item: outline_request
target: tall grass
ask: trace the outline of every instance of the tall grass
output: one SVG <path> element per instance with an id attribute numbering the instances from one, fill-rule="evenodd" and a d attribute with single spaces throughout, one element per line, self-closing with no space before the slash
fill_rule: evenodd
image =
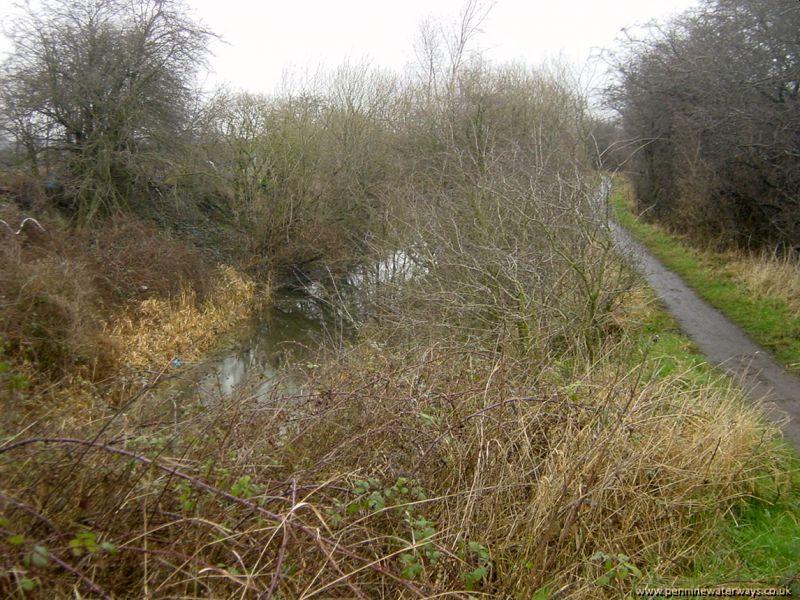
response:
<path id="1" fill-rule="evenodd" d="M 201 411 L 193 401 L 175 405 L 170 395 L 145 392 L 119 412 L 55 435 L 21 434 L 0 446 L 4 475 L 3 502 L 6 572 L 3 583 L 8 593 L 32 581 L 51 592 L 166 597 L 237 596 L 381 598 L 478 595 L 528 597 L 543 586 L 563 597 L 603 597 L 611 591 L 595 582 L 605 572 L 595 553 L 625 558 L 650 578 L 685 570 L 734 500 L 751 493 L 758 480 L 768 480 L 771 432 L 758 422 L 757 413 L 728 388 L 687 389 L 675 383 L 680 374 L 660 380 L 640 380 L 637 369 L 620 368 L 616 351 L 606 352 L 581 374 L 563 375 L 558 364 L 532 363 L 500 353 L 472 351 L 442 343 L 389 349 L 363 344 L 312 376 L 307 392 L 298 397 L 237 397 Z M 625 589 L 638 579 L 632 575 L 611 583 Z"/>
<path id="2" fill-rule="evenodd" d="M 0 441 L 0 528 L 4 536 L 0 580 L 3 592 L 114 597 L 412 598 L 417 597 L 602 597 L 686 567 L 734 501 L 771 482 L 772 439 L 776 432 L 724 382 L 688 387 L 682 372 L 661 376 L 631 325 L 627 299 L 637 286 L 593 213 L 594 181 L 584 149 L 583 102 L 564 71 L 493 67 L 466 53 L 465 44 L 478 16 L 471 2 L 461 37 L 447 38 L 449 62 L 431 53 L 426 77 L 401 82 L 352 65 L 335 74 L 328 88 L 278 99 L 237 97 L 210 110 L 202 178 L 214 187 L 206 197 L 220 211 L 230 210 L 244 258 L 301 268 L 321 257 L 350 265 L 400 250 L 416 266 L 411 277 L 363 279 L 358 300 L 369 312 L 350 347 L 321 350 L 321 357 L 305 364 L 307 379 L 299 392 L 264 391 L 257 382 L 209 405 L 160 371 L 112 404 L 91 396 L 78 415 L 62 397 L 62 407 L 32 407 Z M 147 342 L 161 354 L 175 353 L 170 326 L 196 331 L 199 306 L 211 321 L 238 311 L 237 298 L 251 298 L 252 288 L 242 278 L 229 278 L 229 297 L 210 285 L 208 302 L 169 295 L 138 305 L 138 321 L 122 326 L 133 343 L 122 352 L 137 365 L 148 363 Z M 149 306 L 160 315 L 176 310 L 172 318 L 148 320 Z"/>

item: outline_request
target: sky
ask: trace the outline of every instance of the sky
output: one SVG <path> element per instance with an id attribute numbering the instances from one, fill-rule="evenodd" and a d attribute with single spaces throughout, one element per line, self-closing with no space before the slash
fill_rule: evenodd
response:
<path id="1" fill-rule="evenodd" d="M 232 87 L 269 93 L 279 84 L 285 71 L 314 72 L 321 66 L 331 68 L 346 60 L 355 61 L 367 60 L 373 65 L 400 71 L 414 60 L 414 44 L 421 22 L 427 18 L 438 20 L 445 27 L 457 21 L 465 0 L 260 0 L 190 0 L 199 18 L 222 36 L 229 44 L 215 43 L 214 75 L 209 82 L 228 82 Z M 600 48 L 612 46 L 622 27 L 666 17 L 698 4 L 696 0 L 497 0 L 491 8 L 476 42 L 490 60 L 497 62 L 516 61 L 533 64 L 561 55 L 581 69 Z"/>
<path id="2" fill-rule="evenodd" d="M 301 79 L 303 74 L 333 68 L 345 61 L 358 62 L 366 60 L 372 65 L 400 72 L 414 60 L 414 44 L 422 21 L 429 18 L 437 20 L 446 27 L 456 22 L 466 0 L 186 0 L 195 17 L 221 36 L 224 42 L 213 42 L 212 74 L 204 80 L 204 88 L 226 83 L 230 88 L 267 93 L 275 91 L 288 71 Z M 654 19 L 662 19 L 697 4 L 699 0 L 496 0 L 482 26 L 482 33 L 475 41 L 487 58 L 494 62 L 520 61 L 532 65 L 560 56 L 580 68 L 603 47 L 612 47 L 621 29 Z M 5 26 L 12 8 L 11 0 L 0 0 L 0 18 Z M 8 49 L 7 40 L 0 41 L 0 53 Z"/>

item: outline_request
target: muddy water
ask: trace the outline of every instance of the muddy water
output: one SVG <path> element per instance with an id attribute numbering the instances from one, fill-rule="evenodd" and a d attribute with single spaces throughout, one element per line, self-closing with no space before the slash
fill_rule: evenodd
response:
<path id="1" fill-rule="evenodd" d="M 268 309 L 254 317 L 252 322 L 228 348 L 222 349 L 202 367 L 196 388 L 203 403 L 208 404 L 221 397 L 227 397 L 246 386 L 246 393 L 256 396 L 299 393 L 303 383 L 295 366 L 308 366 L 307 359 L 323 343 L 339 344 L 354 335 L 360 323 L 368 317 L 370 301 L 377 301 L 379 296 L 395 289 L 397 283 L 402 283 L 425 270 L 407 252 L 395 252 L 385 259 L 352 268 L 347 275 L 336 277 L 324 271 L 309 275 L 300 275 L 275 290 Z"/>
<path id="2" fill-rule="evenodd" d="M 202 368 L 203 375 L 198 378 L 197 390 L 203 403 L 208 404 L 221 397 L 228 397 L 244 386 L 248 386 L 247 393 L 259 396 L 264 396 L 273 392 L 294 393 L 299 389 L 301 383 L 291 366 L 300 362 L 323 342 L 349 334 L 341 320 L 325 303 L 301 288 L 295 289 L 278 289 L 274 294 L 270 307 L 253 318 L 236 340 L 216 353 Z"/>

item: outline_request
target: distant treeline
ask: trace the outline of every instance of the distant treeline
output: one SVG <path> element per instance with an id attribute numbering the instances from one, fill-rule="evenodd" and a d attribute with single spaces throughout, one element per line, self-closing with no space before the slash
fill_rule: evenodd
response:
<path id="1" fill-rule="evenodd" d="M 462 27 L 450 32 L 430 23 L 422 26 L 416 49 L 418 64 L 405 78 L 360 64 L 346 64 L 331 73 L 285 85 L 283 91 L 270 96 L 223 90 L 210 95 L 197 93 L 195 81 L 204 70 L 213 33 L 191 19 L 180 1 L 48 0 L 41 9 L 23 10 L 12 24 L 13 51 L 0 70 L 0 126 L 9 142 L 4 149 L 4 181 L 27 209 L 57 210 L 81 226 L 120 212 L 156 220 L 220 251 L 230 247 L 249 260 L 267 259 L 272 266 L 302 265 L 323 257 L 350 257 L 383 233 L 397 207 L 454 195 L 463 199 L 493 169 L 517 170 L 527 180 L 529 169 L 546 180 L 584 160 L 584 104 L 564 72 L 489 65 L 469 48 L 485 15 L 476 2 L 466 3 Z"/>
<path id="2" fill-rule="evenodd" d="M 631 171 L 640 206 L 656 219 L 700 238 L 746 247 L 800 245 L 800 21 L 800 4 L 795 0 L 706 0 L 699 8 L 688 11 L 664 24 L 650 24 L 641 36 L 628 32 L 620 50 L 611 59 L 618 78 L 608 97 L 621 116 L 621 130 L 615 142 L 615 159 Z"/>

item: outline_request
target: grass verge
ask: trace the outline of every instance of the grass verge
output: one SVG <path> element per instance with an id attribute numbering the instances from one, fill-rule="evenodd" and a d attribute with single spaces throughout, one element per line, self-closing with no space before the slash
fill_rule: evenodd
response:
<path id="1" fill-rule="evenodd" d="M 636 584 L 642 587 L 677 587 L 684 588 L 732 586 L 743 587 L 789 587 L 796 596 L 800 596 L 800 475 L 800 458 L 792 448 L 779 442 L 768 442 L 774 445 L 774 462 L 772 475 L 759 480 L 752 493 L 735 501 L 686 569 L 672 577 L 649 576 Z M 650 290 L 640 289 L 634 292 L 626 306 L 625 316 L 636 350 L 631 362 L 645 365 L 644 378 L 671 379 L 674 385 L 699 391 L 711 386 L 732 385 L 731 381 L 708 363 L 689 338 L 681 333 L 677 325 Z"/>
<path id="2" fill-rule="evenodd" d="M 800 289 L 800 266 L 786 259 L 768 256 L 746 256 L 730 252 L 720 253 L 699 250 L 654 224 L 644 222 L 635 215 L 632 193 L 621 178 L 617 176 L 610 200 L 614 218 L 641 242 L 666 266 L 675 272 L 704 299 L 719 310 L 755 341 L 772 352 L 789 370 L 800 374 L 800 308 L 795 291 Z"/>
<path id="3" fill-rule="evenodd" d="M 683 584 L 689 587 L 728 584 L 735 582 L 746 582 L 751 585 L 782 586 L 791 588 L 794 597 L 800 596 L 800 502 L 800 458 L 788 447 L 777 453 L 775 488 L 760 491 L 758 497 L 743 499 L 733 506 L 711 549 L 696 558 L 692 571 Z"/>

